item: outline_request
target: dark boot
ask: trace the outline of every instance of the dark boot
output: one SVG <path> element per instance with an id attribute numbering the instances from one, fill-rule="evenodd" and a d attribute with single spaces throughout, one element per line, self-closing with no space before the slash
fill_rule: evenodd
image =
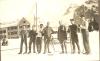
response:
<path id="1" fill-rule="evenodd" d="M 22 54 L 22 52 L 17 53 L 20 54 Z"/>

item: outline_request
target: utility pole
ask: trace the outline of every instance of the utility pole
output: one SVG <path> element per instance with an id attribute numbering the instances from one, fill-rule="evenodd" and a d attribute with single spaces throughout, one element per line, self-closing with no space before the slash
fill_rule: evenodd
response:
<path id="1" fill-rule="evenodd" d="M 36 24 L 36 32 L 37 30 L 37 0 L 36 3 L 36 18 L 35 16 Z"/>

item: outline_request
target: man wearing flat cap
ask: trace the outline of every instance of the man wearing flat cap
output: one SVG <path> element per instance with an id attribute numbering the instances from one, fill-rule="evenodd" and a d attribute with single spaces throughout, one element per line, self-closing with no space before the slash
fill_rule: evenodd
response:
<path id="1" fill-rule="evenodd" d="M 37 35 L 36 31 L 36 27 L 37 26 L 33 25 L 31 30 L 29 32 L 29 39 L 30 37 L 29 44 L 29 50 L 28 54 L 32 53 L 31 52 L 31 46 L 33 43 L 33 53 L 37 53 L 35 51 L 36 39 L 36 35 Z"/>
<path id="2" fill-rule="evenodd" d="M 76 44 L 78 49 L 78 53 L 80 53 L 80 49 L 79 44 L 77 32 L 78 28 L 76 24 L 74 23 L 74 19 L 70 19 L 71 24 L 68 29 L 68 30 L 70 33 L 72 44 L 72 48 L 73 46 L 72 50 L 73 48 L 72 53 L 75 53 L 75 44 Z"/>

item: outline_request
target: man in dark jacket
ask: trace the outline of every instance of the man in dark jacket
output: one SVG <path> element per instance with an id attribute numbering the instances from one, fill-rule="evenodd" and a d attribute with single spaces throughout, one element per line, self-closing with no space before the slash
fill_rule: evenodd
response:
<path id="1" fill-rule="evenodd" d="M 66 27 L 65 26 L 60 23 L 62 22 L 59 22 L 60 26 L 58 28 L 58 39 L 60 43 L 62 51 L 61 53 L 64 53 L 64 49 L 67 54 L 67 48 L 66 47 L 65 40 L 67 40 L 67 39 Z"/>
<path id="2" fill-rule="evenodd" d="M 50 44 L 51 40 L 51 35 L 54 31 L 53 30 L 49 25 L 49 22 L 47 22 L 47 26 L 43 29 L 44 37 L 44 54 L 45 54 L 47 49 L 48 49 L 48 53 L 51 53 L 49 49 Z"/>
<path id="3" fill-rule="evenodd" d="M 25 25 L 23 25 L 22 28 L 21 33 L 20 31 L 21 38 L 20 51 L 18 54 L 21 54 L 22 52 L 23 43 L 25 43 L 25 50 L 24 54 L 27 53 L 27 31 L 25 29 Z"/>
<path id="4" fill-rule="evenodd" d="M 73 49 L 72 53 L 75 53 L 75 44 L 76 44 L 78 49 L 78 53 L 80 53 L 80 49 L 79 44 L 77 32 L 78 28 L 76 24 L 74 23 L 74 19 L 69 20 L 71 21 L 71 25 L 70 25 L 68 30 L 70 33 L 72 44 Z"/>
<path id="5" fill-rule="evenodd" d="M 32 27 L 32 30 L 30 30 L 29 35 L 30 39 L 29 44 L 29 50 L 28 54 L 31 53 L 31 46 L 33 42 L 33 53 L 35 53 L 35 49 L 36 37 L 37 33 L 36 32 L 34 24 Z"/>
<path id="6" fill-rule="evenodd" d="M 89 32 L 96 30 L 98 31 L 99 30 L 99 26 L 95 19 L 95 17 L 92 21 L 91 19 L 88 27 Z"/>

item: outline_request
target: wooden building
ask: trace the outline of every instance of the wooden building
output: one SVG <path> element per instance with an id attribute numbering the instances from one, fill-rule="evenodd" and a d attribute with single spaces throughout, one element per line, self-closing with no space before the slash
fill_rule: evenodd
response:
<path id="1" fill-rule="evenodd" d="M 6 25 L 8 24 L 2 26 L 0 30 L 0 36 L 2 36 L 2 37 L 10 39 L 15 38 L 19 38 L 20 34 L 20 32 L 22 29 L 22 25 L 23 25 L 27 26 L 25 27 L 27 31 L 28 30 L 30 29 L 30 23 L 24 18 L 23 18 L 19 21 L 17 21 L 11 24 Z"/>

